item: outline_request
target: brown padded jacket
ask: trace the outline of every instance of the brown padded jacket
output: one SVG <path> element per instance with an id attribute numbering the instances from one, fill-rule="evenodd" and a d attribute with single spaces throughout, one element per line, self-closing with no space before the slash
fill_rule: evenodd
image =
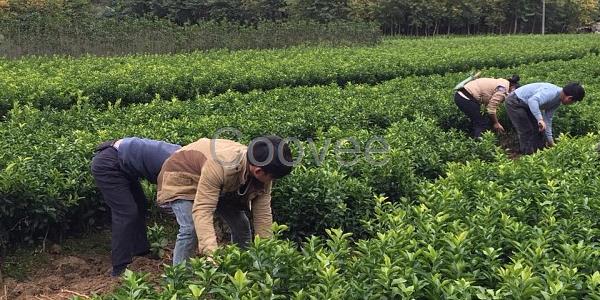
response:
<path id="1" fill-rule="evenodd" d="M 183 147 L 168 158 L 163 164 L 158 178 L 157 201 L 160 205 L 179 199 L 194 200 L 192 211 L 195 229 L 198 240 L 198 247 L 201 254 L 209 254 L 217 248 L 217 240 L 214 227 L 213 217 L 221 194 L 233 192 L 251 211 L 255 233 L 261 237 L 268 237 L 272 236 L 271 226 L 272 222 L 271 203 L 271 184 L 264 185 L 249 175 L 246 156 L 247 146 L 228 140 L 204 138 Z M 241 186 L 248 186 L 247 193 L 239 193 Z M 227 197 L 220 201 L 232 201 Z"/>

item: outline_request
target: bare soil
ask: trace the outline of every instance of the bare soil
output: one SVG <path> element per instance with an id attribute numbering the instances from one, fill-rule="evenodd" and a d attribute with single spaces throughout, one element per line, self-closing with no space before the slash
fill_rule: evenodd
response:
<path id="1" fill-rule="evenodd" d="M 43 259 L 34 263 L 29 269 L 27 276 L 19 280 L 8 277 L 0 282 L 0 300 L 43 299 L 70 299 L 75 296 L 85 297 L 109 293 L 117 287 L 122 279 L 110 277 L 111 268 L 109 247 L 103 251 L 90 247 L 90 249 L 80 248 L 63 250 L 59 245 L 53 245 L 49 250 L 36 255 L 43 255 Z M 128 266 L 132 271 L 149 273 L 149 281 L 158 281 L 164 264 L 170 264 L 170 253 L 166 253 L 163 259 L 152 259 L 145 257 L 135 257 L 133 263 Z"/>
<path id="2" fill-rule="evenodd" d="M 86 298 L 95 295 L 108 294 L 119 286 L 122 278 L 113 278 L 109 275 L 111 271 L 110 246 L 110 229 L 105 229 L 102 231 L 76 239 L 67 240 L 62 246 L 55 244 L 43 249 L 27 250 L 10 258 L 9 263 L 20 271 L 24 271 L 26 275 L 18 279 L 0 275 L 0 300 L 12 300 L 33 299 L 37 300 L 60 299 L 70 299 L 76 296 Z M 176 231 L 174 220 L 170 220 L 170 224 L 163 224 L 167 230 L 167 236 L 169 243 L 164 250 L 164 255 L 159 259 L 152 259 L 145 257 L 135 257 L 132 263 L 128 267 L 131 271 L 148 273 L 147 281 L 158 283 L 164 270 L 163 266 L 172 264 L 172 250 L 174 246 Z M 219 244 L 228 244 L 230 236 L 228 228 L 220 219 L 215 218 L 217 237 Z"/>

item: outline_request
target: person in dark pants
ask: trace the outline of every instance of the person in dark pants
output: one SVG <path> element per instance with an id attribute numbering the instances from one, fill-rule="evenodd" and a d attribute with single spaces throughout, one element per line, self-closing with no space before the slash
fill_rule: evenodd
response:
<path id="1" fill-rule="evenodd" d="M 456 91 L 454 98 L 455 103 L 458 107 L 470 120 L 471 134 L 472 138 L 479 138 L 484 131 L 492 127 L 499 133 L 504 133 L 504 128 L 497 119 L 497 108 L 505 99 L 506 95 L 518 87 L 518 83 L 520 79 L 518 75 L 513 75 L 510 79 L 492 78 L 480 78 L 470 81 Z M 487 116 L 481 114 L 481 105 L 486 107 Z"/>
<path id="2" fill-rule="evenodd" d="M 97 186 L 103 196 L 104 200 L 111 210 L 111 227 L 112 231 L 111 244 L 112 276 L 119 276 L 132 261 L 134 256 L 142 256 L 149 253 L 150 245 L 147 239 L 145 219 L 147 207 L 147 201 L 139 179 L 144 179 L 156 184 L 158 175 L 165 160 L 181 146 L 160 141 L 132 137 L 113 141 L 108 141 L 101 144 L 96 148 L 96 152 L 91 164 L 91 170 Z"/>
<path id="3" fill-rule="evenodd" d="M 544 147 L 544 134 L 546 141 L 546 145 L 551 147 L 555 144 L 552 131 L 552 120 L 555 112 L 561 104 L 565 105 L 569 105 L 582 100 L 585 95 L 585 89 L 578 83 L 570 83 L 561 89 L 560 87 L 549 83 L 532 83 L 519 88 L 508 96 L 506 102 L 507 113 L 513 125 L 517 131 L 519 140 L 519 146 L 521 154 L 531 154 Z"/>

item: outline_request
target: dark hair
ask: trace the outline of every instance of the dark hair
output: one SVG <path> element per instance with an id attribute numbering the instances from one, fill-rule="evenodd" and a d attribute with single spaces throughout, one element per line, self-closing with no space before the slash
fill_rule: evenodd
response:
<path id="1" fill-rule="evenodd" d="M 519 84 L 520 78 L 520 76 L 515 74 L 511 76 L 513 77 L 506 79 L 509 81 L 510 85 L 511 86 L 515 86 L 513 87 L 517 88 L 521 85 Z"/>
<path id="2" fill-rule="evenodd" d="M 275 179 L 281 178 L 291 173 L 293 164 L 291 151 L 288 144 L 279 137 L 272 135 L 254 138 L 250 143 L 248 147 L 247 157 L 250 164 L 261 167 L 265 172 L 269 174 Z"/>
<path id="3" fill-rule="evenodd" d="M 580 84 L 576 82 L 572 82 L 563 87 L 563 91 L 566 96 L 572 96 L 573 101 L 580 101 L 584 98 L 585 94 L 585 90 L 584 89 Z"/>

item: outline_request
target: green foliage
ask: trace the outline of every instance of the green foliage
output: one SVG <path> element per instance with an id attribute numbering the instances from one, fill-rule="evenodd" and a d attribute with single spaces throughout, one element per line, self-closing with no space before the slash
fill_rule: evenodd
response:
<path id="1" fill-rule="evenodd" d="M 285 1 L 279 0 L 231 0 L 209 1 L 188 0 L 153 2 L 134 0 L 120 0 L 114 2 L 115 13 L 124 17 L 133 16 L 140 17 L 149 16 L 168 19 L 180 25 L 189 24 L 196 24 L 206 20 L 227 21 L 241 23 L 254 23 L 261 20 L 276 21 L 285 19 L 286 13 Z"/>
<path id="2" fill-rule="evenodd" d="M 517 65 L 551 60 L 581 58 L 598 49 L 597 38 L 592 36 L 566 35 L 558 39 L 548 36 L 515 36 L 508 40 L 504 37 L 489 37 L 446 39 L 390 40 L 377 47 L 318 47 L 308 48 L 304 47 L 267 51 L 218 51 L 173 55 L 144 55 L 103 58 L 92 57 L 74 58 L 50 58 L 34 57 L 17 60 L 0 60 L 0 112 L 3 116 L 15 103 L 32 105 L 38 108 L 50 107 L 67 108 L 79 103 L 90 103 L 99 107 L 106 107 L 106 102 L 119 100 L 124 104 L 149 102 L 158 94 L 165 99 L 176 97 L 183 100 L 206 94 L 218 94 L 231 90 L 246 92 L 257 89 L 266 90 L 280 87 L 331 84 L 344 85 L 348 83 L 376 83 L 394 78 L 421 75 L 443 74 L 492 67 L 503 68 Z M 509 48 L 519 48 L 518 54 L 505 50 Z M 470 47 L 456 47 L 467 42 Z"/>
<path id="3" fill-rule="evenodd" d="M 164 227 L 155 223 L 153 226 L 148 227 L 148 231 L 147 233 L 150 244 L 150 251 L 155 255 L 159 257 L 164 257 L 165 250 L 167 249 L 169 238 L 168 238 Z"/>
<path id="4" fill-rule="evenodd" d="M 321 22 L 332 22 L 332 21 L 348 19 L 350 9 L 348 6 L 348 1 L 344 0 L 331 0 L 327 1 L 319 0 L 291 0 L 286 2 L 289 4 L 290 17 L 293 18 L 315 20 Z"/>
<path id="5" fill-rule="evenodd" d="M 316 152 L 307 152 L 304 162 L 308 170 L 298 173 L 298 181 L 289 183 L 312 195 L 304 205 L 314 207 L 325 197 L 331 205 L 322 212 L 332 211 L 330 216 L 339 215 L 333 208 L 344 203 L 350 212 L 343 220 L 328 218 L 316 220 L 320 228 L 307 227 L 310 219 L 293 218 L 295 213 L 275 215 L 280 222 L 287 223 L 292 219 L 308 231 L 297 235 L 322 234 L 327 227 L 341 227 L 360 236 L 359 216 L 371 214 L 369 195 L 384 193 L 392 199 L 415 196 L 421 181 L 433 180 L 446 173 L 446 162 L 464 162 L 476 159 L 496 161 L 494 139 L 491 135 L 479 144 L 450 128 L 465 129 L 465 117 L 451 101 L 451 87 L 465 76 L 460 73 L 451 73 L 444 76 L 414 76 L 396 79 L 376 86 L 357 85 L 286 88 L 246 93 L 227 92 L 218 96 L 206 96 L 184 101 L 173 99 L 166 101 L 157 96 L 152 102 L 122 107 L 119 100 L 99 110 L 84 98 L 68 110 L 39 110 L 27 105 L 16 104 L 0 125 L 0 137 L 8 145 L 0 150 L 0 207 L 3 211 L 0 225 L 0 242 L 31 242 L 44 237 L 49 227 L 49 237 L 73 230 L 84 230 L 97 221 L 104 208 L 89 171 L 89 165 L 95 145 L 105 140 L 129 136 L 142 136 L 185 145 L 201 137 L 212 137 L 217 129 L 229 126 L 243 131 L 242 143 L 267 132 L 306 140 L 311 137 L 318 143 Z M 575 105 L 561 108 L 555 118 L 555 133 L 579 135 L 600 126 L 593 112 L 598 110 L 596 56 L 591 55 L 577 60 L 544 62 L 520 67 L 524 80 L 547 80 L 558 83 L 568 81 L 569 77 L 581 79 L 589 90 L 585 100 Z M 368 139 L 379 135 L 390 143 L 388 164 L 380 167 L 365 163 L 363 155 Z M 361 144 L 360 160 L 354 166 L 341 166 L 332 151 L 336 143 L 348 137 L 355 137 Z M 324 184 L 311 192 L 311 174 L 323 179 L 322 183 L 339 180 L 339 196 L 329 192 Z M 314 155 L 322 156 L 322 147 L 325 138 L 331 138 L 324 169 L 315 170 Z M 303 201 L 301 194 L 281 185 L 283 189 L 274 202 L 291 198 Z M 488 69 L 483 74 L 499 77 L 514 73 L 516 69 Z M 312 150 L 304 143 L 306 151 Z"/>
<path id="6" fill-rule="evenodd" d="M 286 22 L 258 21 L 253 24 L 240 24 L 223 21 L 206 21 L 195 25 L 180 26 L 169 21 L 157 19 L 104 19 L 77 17 L 70 19 L 48 15 L 37 16 L 24 22 L 19 18 L 0 18 L 0 57 L 14 58 L 57 55 L 76 57 L 92 55 L 102 56 L 185 53 L 216 49 L 236 50 L 245 49 L 267 49 L 314 45 L 329 46 L 374 45 L 380 41 L 381 36 L 375 24 L 346 21 L 333 22 L 326 25 L 311 21 L 290 21 Z M 160 39 L 152 38 L 159 35 Z"/>
<path id="7" fill-rule="evenodd" d="M 122 285 L 109 297 L 106 299 L 121 300 L 129 299 L 134 300 L 151 299 L 156 297 L 156 294 L 151 285 L 147 281 L 147 274 L 141 274 L 135 273 L 127 269 L 122 276 Z"/>
<path id="8" fill-rule="evenodd" d="M 495 159 L 494 155 L 498 152 L 492 135 L 486 135 L 484 142 L 477 142 L 454 130 L 445 131 L 435 124 L 433 120 L 418 117 L 413 121 L 404 120 L 393 124 L 387 131 L 383 139 L 389 144 L 390 150 L 386 157 L 390 161 L 382 166 L 374 166 L 368 163 L 361 165 L 360 175 L 368 178 L 369 184 L 379 193 L 383 193 L 394 199 L 414 196 L 418 189 L 418 184 L 424 180 L 432 180 L 444 175 L 447 162 L 465 162 L 478 159 L 491 161 Z"/>
<path id="9" fill-rule="evenodd" d="M 360 219 L 368 217 L 373 205 L 371 198 L 373 193 L 370 187 L 359 179 L 349 177 L 339 170 L 321 167 L 323 168 L 298 168 L 289 176 L 279 181 L 273 193 L 273 197 L 278 200 L 272 203 L 275 220 L 280 223 L 289 224 L 293 236 L 296 240 L 315 234 L 323 234 L 327 228 L 343 228 L 344 230 L 361 234 Z"/>
<path id="10" fill-rule="evenodd" d="M 499 0 L 424 1 L 390 0 L 196 0 L 164 0 L 160 1 L 120 0 L 111 1 L 109 6 L 98 5 L 96 1 L 82 0 L 72 1 L 39 1 L 7 0 L 8 6 L 5 10 L 27 21 L 43 16 L 51 23 L 53 19 L 77 18 L 151 18 L 168 21 L 178 25 L 200 24 L 205 22 L 224 21 L 240 24 L 254 25 L 262 21 L 277 22 L 314 20 L 322 23 L 337 22 L 350 19 L 361 22 L 376 22 L 376 26 L 387 34 L 424 35 L 485 33 L 489 34 L 524 33 L 541 33 L 542 16 L 545 12 L 545 32 L 550 33 L 576 32 L 579 27 L 591 25 L 600 16 L 600 8 L 597 0 L 576 0 L 548 1 L 543 12 L 542 1 L 522 0 L 517 1 Z M 121 31 L 116 30 L 110 33 L 115 35 Z"/>
<path id="11" fill-rule="evenodd" d="M 48 232 L 60 232 L 93 224 L 102 205 L 88 169 L 94 146 L 103 140 L 135 135 L 185 144 L 202 137 L 211 137 L 217 129 L 229 126 L 242 131 L 241 143 L 268 132 L 302 140 L 294 145 L 295 154 L 305 151 L 304 159 L 291 175 L 276 182 L 272 202 L 275 219 L 282 225 L 274 224 L 275 239 L 255 239 L 246 251 L 230 245 L 219 250 L 211 261 L 199 257 L 186 266 L 166 267 L 160 283 L 150 283 L 145 275 L 126 272 L 122 285 L 105 299 L 364 299 L 413 298 L 417 299 L 596 298 L 600 295 L 599 224 L 600 198 L 598 134 L 589 134 L 598 130 L 598 59 L 586 44 L 534 54 L 470 58 L 450 60 L 442 46 L 430 45 L 429 52 L 411 55 L 396 64 L 385 64 L 403 47 L 422 46 L 431 41 L 418 41 L 404 45 L 398 40 L 376 48 L 329 49 L 321 48 L 278 51 L 207 54 L 222 60 L 211 77 L 202 79 L 208 84 L 252 82 L 239 90 L 262 87 L 268 91 L 225 91 L 221 94 L 180 99 L 161 95 L 173 95 L 180 76 L 169 64 L 184 68 L 190 56 L 145 57 L 161 76 L 132 72 L 144 59 L 136 57 L 107 59 L 87 57 L 72 66 L 84 71 L 117 61 L 141 79 L 119 69 L 123 78 L 103 87 L 112 94 L 109 98 L 96 98 L 86 92 L 77 92 L 75 104 L 59 92 L 39 103 L 37 96 L 9 107 L 0 128 L 0 137 L 7 146 L 0 149 L 0 241 L 4 244 L 34 240 Z M 518 70 L 525 82 L 548 81 L 560 84 L 576 79 L 585 83 L 588 94 L 582 103 L 559 109 L 555 119 L 556 132 L 561 134 L 556 147 L 512 161 L 498 149 L 495 135 L 488 132 L 480 142 L 465 137 L 465 118 L 451 101 L 451 87 L 465 76 L 454 71 L 486 66 L 506 67 L 483 70 L 485 76 L 504 77 Z M 3 61 L 3 73 L 17 74 L 36 60 L 46 73 L 75 72 L 65 65 L 74 60 L 33 58 L 17 62 Z M 140 101 L 116 96 L 120 93 L 141 93 L 145 75 L 164 85 L 159 94 Z M 222 61 L 236 56 L 232 63 L 263 58 L 290 64 L 263 64 L 239 69 Z M 63 92 L 75 81 L 45 79 L 28 81 Z M 150 231 L 154 249 L 164 248 L 164 230 L 156 224 Z M 333 83 L 325 86 L 301 87 L 280 87 L 286 76 L 304 84 Z M 396 76 L 406 76 L 373 86 L 346 83 L 341 76 L 371 83 Z M 372 158 L 364 153 L 373 137 L 382 137 Z M 480 52 L 503 53 L 499 47 L 459 50 L 463 53 Z M 321 51 L 321 61 L 294 62 L 299 57 L 311 57 Z M 554 44 L 562 46 L 576 41 L 568 36 Z M 365 60 L 347 63 L 349 57 L 335 57 L 341 53 Z M 495 38 L 471 39 L 475 45 Z M 533 38 L 524 48 L 546 39 Z M 505 68 L 533 60 L 542 62 Z M 15 80 L 5 85 L 14 92 Z M 285 59 L 292 52 L 299 56 Z"/>
<path id="12" fill-rule="evenodd" d="M 598 259 L 600 251 L 597 215 L 600 193 L 597 170 L 600 165 L 600 156 L 593 149 L 599 138 L 596 134 L 581 138 L 565 140 L 555 148 L 516 161 L 506 160 L 490 163 L 480 161 L 466 164 L 454 164 L 446 177 L 426 184 L 417 204 L 406 201 L 390 202 L 384 197 L 376 197 L 374 211 L 369 227 L 372 237 L 362 240 L 351 240 L 351 234 L 338 230 L 327 230 L 327 238 L 310 237 L 297 249 L 293 243 L 281 239 L 281 228 L 275 224 L 276 238 L 264 240 L 257 237 L 246 252 L 232 246 L 224 249 L 214 256 L 215 266 L 202 258 L 194 260 L 184 280 L 180 281 L 179 297 L 189 297 L 192 291 L 185 286 L 196 285 L 210 298 L 223 300 L 237 294 L 242 298 L 386 299 L 395 298 L 437 299 L 572 298 L 596 298 L 600 284 Z M 157 285 L 159 292 L 166 290 L 165 284 Z"/>

